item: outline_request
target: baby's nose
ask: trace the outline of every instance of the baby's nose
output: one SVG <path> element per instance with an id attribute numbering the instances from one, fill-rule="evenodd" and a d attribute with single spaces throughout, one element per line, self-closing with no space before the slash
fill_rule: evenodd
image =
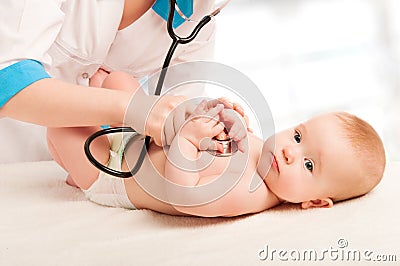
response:
<path id="1" fill-rule="evenodd" d="M 296 153 L 296 149 L 294 147 L 290 146 L 287 146 L 282 149 L 283 158 L 287 164 L 291 164 L 295 161 Z"/>

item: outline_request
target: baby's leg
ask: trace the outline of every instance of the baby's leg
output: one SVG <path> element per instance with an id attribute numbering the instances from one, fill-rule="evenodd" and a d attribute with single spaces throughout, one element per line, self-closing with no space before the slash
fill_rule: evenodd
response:
<path id="1" fill-rule="evenodd" d="M 47 133 L 47 137 L 49 149 L 55 161 L 63 167 L 68 173 L 67 183 L 71 185 L 75 185 L 83 189 L 89 188 L 98 177 L 99 172 L 88 160 L 84 152 L 84 143 L 89 136 L 101 129 L 100 127 L 76 127 L 74 128 L 48 128 Z M 110 89 L 116 89 L 134 92 L 139 86 L 136 80 L 131 76 L 122 72 L 113 72 L 107 76 L 103 83 L 103 87 Z M 91 145 L 91 151 L 94 157 L 102 164 L 106 164 L 109 158 L 109 153 L 110 145 L 107 136 L 102 136 L 95 140 Z"/>
<path id="2" fill-rule="evenodd" d="M 48 148 L 53 159 L 64 169 L 66 168 L 61 160 L 60 156 L 58 155 L 57 151 L 52 143 L 49 138 L 48 136 L 47 138 L 47 142 Z M 78 187 L 74 181 L 73 181 L 72 177 L 68 174 L 66 181 L 67 184 L 71 186 Z"/>
<path id="3" fill-rule="evenodd" d="M 50 151 L 54 158 L 67 172 L 77 186 L 83 189 L 89 188 L 98 177 L 99 171 L 88 160 L 84 152 L 84 143 L 89 136 L 99 130 L 100 130 L 100 127 L 73 127 L 69 128 L 48 128 L 47 133 L 47 139 L 52 147 Z M 101 136 L 92 143 L 91 148 L 91 152 L 96 159 L 102 164 L 106 164 L 109 158 L 109 151 L 110 145 L 107 136 Z"/>

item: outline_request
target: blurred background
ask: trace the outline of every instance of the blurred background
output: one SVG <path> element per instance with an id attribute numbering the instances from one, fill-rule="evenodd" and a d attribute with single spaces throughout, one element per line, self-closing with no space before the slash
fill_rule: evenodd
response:
<path id="1" fill-rule="evenodd" d="M 271 110 L 276 130 L 284 129 L 321 112 L 340 110 L 347 111 L 357 115 L 370 123 L 380 134 L 386 147 L 388 160 L 400 161 L 400 1 L 396 0 L 233 0 L 225 10 L 217 17 L 218 27 L 215 56 L 215 61 L 231 66 L 248 76 L 262 92 Z"/>

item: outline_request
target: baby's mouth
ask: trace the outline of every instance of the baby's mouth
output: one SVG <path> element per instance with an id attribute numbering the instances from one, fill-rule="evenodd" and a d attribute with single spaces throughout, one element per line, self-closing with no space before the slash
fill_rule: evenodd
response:
<path id="1" fill-rule="evenodd" d="M 275 155 L 273 153 L 272 155 L 273 159 L 272 162 L 272 166 L 278 173 L 280 172 L 279 167 L 279 165 Z"/>

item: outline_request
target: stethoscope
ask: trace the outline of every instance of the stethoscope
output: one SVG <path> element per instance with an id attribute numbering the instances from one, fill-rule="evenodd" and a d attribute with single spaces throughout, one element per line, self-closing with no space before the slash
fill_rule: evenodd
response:
<path id="1" fill-rule="evenodd" d="M 200 21 L 195 21 L 185 16 L 176 3 L 176 0 L 169 0 L 169 13 L 167 23 L 167 31 L 172 40 L 172 43 L 165 58 L 154 95 L 160 95 L 162 87 L 164 83 L 168 67 L 169 66 L 173 55 L 179 43 L 180 44 L 186 44 L 193 41 L 202 28 L 228 4 L 231 0 L 216 1 L 215 10 L 208 15 L 204 16 Z M 137 133 L 133 128 L 127 127 L 116 127 L 112 128 L 107 128 L 96 132 L 87 139 L 84 145 L 84 151 L 89 161 L 98 169 L 108 174 L 121 178 L 129 178 L 136 174 L 139 170 L 145 158 L 145 156 L 149 147 L 151 138 L 150 136 L 145 136 L 145 142 L 140 152 L 140 154 L 135 165 L 132 170 L 128 172 L 124 172 L 113 169 L 106 166 L 97 161 L 91 153 L 90 150 L 90 146 L 93 141 L 100 136 L 117 133 Z M 175 10 L 185 21 L 198 22 L 197 24 L 189 36 L 183 38 L 176 35 L 173 28 L 173 21 Z M 222 151 L 216 150 L 207 150 L 211 155 L 221 157 L 231 156 L 238 151 L 237 143 L 228 137 L 229 138 L 223 140 L 215 139 L 217 141 L 222 145 Z"/>

